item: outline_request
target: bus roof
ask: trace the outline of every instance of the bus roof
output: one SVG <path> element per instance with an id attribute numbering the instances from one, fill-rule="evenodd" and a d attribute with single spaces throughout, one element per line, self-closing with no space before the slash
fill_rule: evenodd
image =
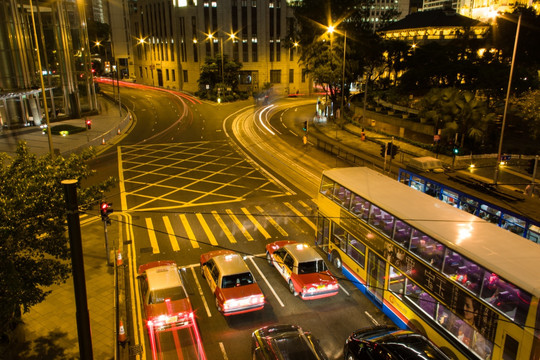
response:
<path id="1" fill-rule="evenodd" d="M 329 169 L 322 173 L 326 176 L 421 231 L 429 235 L 449 248 L 458 252 L 476 262 L 480 265 L 536 296 L 540 297 L 540 278 L 537 273 L 540 256 L 540 247 L 531 241 L 512 233 L 473 215 L 444 203 L 439 200 L 411 188 L 395 180 L 368 168 L 361 167 Z"/>

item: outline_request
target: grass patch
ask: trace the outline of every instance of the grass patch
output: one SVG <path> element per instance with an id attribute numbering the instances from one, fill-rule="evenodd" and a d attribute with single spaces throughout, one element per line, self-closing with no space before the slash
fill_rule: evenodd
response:
<path id="1" fill-rule="evenodd" d="M 66 131 L 69 133 L 67 134 L 73 134 L 81 132 L 86 131 L 86 127 L 82 127 L 64 124 L 61 125 L 51 126 L 51 134 L 56 135 L 61 135 L 61 132 Z M 46 131 L 45 129 L 42 131 Z"/>

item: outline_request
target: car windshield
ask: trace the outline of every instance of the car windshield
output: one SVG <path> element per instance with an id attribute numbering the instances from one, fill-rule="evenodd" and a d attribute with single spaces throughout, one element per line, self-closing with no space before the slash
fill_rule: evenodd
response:
<path id="1" fill-rule="evenodd" d="M 174 301 L 184 299 L 188 297 L 183 287 L 178 286 L 176 287 L 168 288 L 156 290 L 150 292 L 149 300 L 149 304 L 158 304 L 163 302 L 167 299 Z"/>
<path id="2" fill-rule="evenodd" d="M 222 288 L 230 288 L 234 287 L 247 285 L 255 283 L 252 275 L 249 271 L 244 273 L 236 274 L 232 275 L 224 276 L 222 280 Z"/>
<path id="3" fill-rule="evenodd" d="M 324 358 L 314 349 L 315 345 L 310 340 L 302 336 L 296 335 L 294 336 L 281 337 L 273 339 L 274 346 L 279 349 L 279 353 L 284 360 L 302 359 L 305 360 L 314 360 Z"/>
<path id="4" fill-rule="evenodd" d="M 320 259 L 318 260 L 311 261 L 300 263 L 298 265 L 298 274 L 304 274 L 315 273 L 324 271 L 328 270 L 324 260 Z"/>

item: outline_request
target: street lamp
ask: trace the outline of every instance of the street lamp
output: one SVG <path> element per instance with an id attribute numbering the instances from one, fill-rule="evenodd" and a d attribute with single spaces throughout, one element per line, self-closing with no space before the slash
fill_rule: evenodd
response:
<path id="1" fill-rule="evenodd" d="M 95 45 L 99 50 L 100 46 L 102 46 L 104 47 L 105 55 L 104 68 L 105 68 L 108 57 L 107 50 L 107 46 L 103 44 L 102 44 L 100 40 L 96 40 L 98 41 L 95 41 Z"/>
<path id="2" fill-rule="evenodd" d="M 497 185 L 501 160 L 503 139 L 509 101 L 513 73 L 517 48 L 520 28 L 522 16 L 522 11 L 519 14 L 514 46 L 512 58 L 509 78 L 507 91 L 504 110 L 503 115 L 503 119 L 501 128 L 501 132 L 498 150 L 497 158 L 497 162 L 495 170 L 494 179 L 494 184 Z"/>

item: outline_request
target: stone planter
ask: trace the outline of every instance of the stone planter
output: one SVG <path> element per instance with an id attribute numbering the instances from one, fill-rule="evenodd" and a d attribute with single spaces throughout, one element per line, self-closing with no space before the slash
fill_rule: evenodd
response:
<path id="1" fill-rule="evenodd" d="M 380 112 L 382 109 L 382 107 L 378 106 L 374 108 L 376 109 L 375 110 L 378 112 Z"/>
<path id="2" fill-rule="evenodd" d="M 388 115 L 394 115 L 395 111 L 394 113 L 394 110 L 389 110 L 388 113 Z"/>
<path id="3" fill-rule="evenodd" d="M 402 114 L 402 118 L 404 119 L 408 119 L 409 115 L 410 114 Z"/>

